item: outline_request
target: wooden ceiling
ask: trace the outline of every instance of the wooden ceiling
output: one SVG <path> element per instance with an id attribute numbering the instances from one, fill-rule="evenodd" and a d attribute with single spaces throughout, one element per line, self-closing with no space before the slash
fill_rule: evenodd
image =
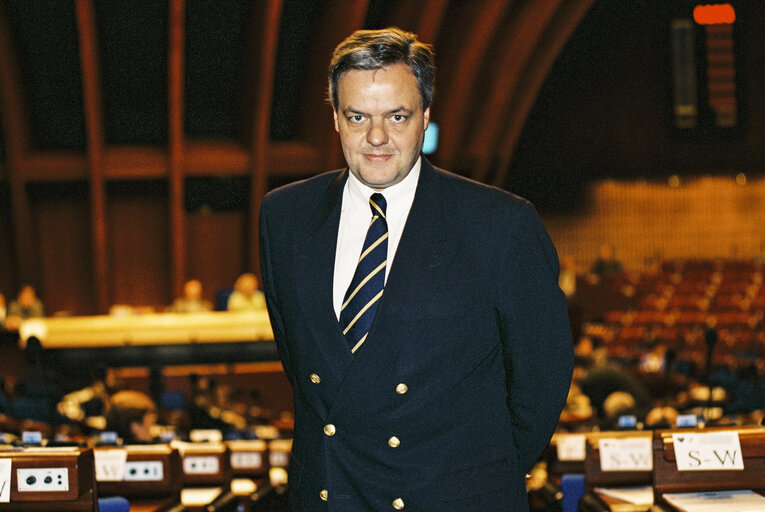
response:
<path id="1" fill-rule="evenodd" d="M 5 150 L 5 168 L 0 174 L 10 190 L 18 266 L 21 277 L 33 274 L 27 262 L 33 250 L 31 238 L 20 235 L 29 232 L 29 203 L 24 190 L 28 183 L 82 181 L 89 184 L 96 283 L 107 275 L 105 189 L 109 181 L 160 179 L 168 182 L 170 232 L 179 243 L 173 244 L 176 289 L 184 279 L 184 180 L 190 176 L 249 176 L 251 240 L 256 240 L 256 222 L 260 199 L 272 184 L 342 166 L 342 153 L 332 126 L 330 110 L 324 99 L 330 51 L 353 30 L 395 25 L 414 32 L 435 46 L 438 71 L 431 119 L 440 125 L 439 150 L 431 158 L 437 165 L 497 186 L 504 186 L 517 140 L 546 77 L 568 39 L 595 0 L 329 0 L 319 3 L 306 0 L 185 0 L 118 2 L 87 0 L 1 0 L 0 7 L 0 111 Z M 98 304 L 108 304 L 107 290 L 100 291 Z"/>
<path id="2" fill-rule="evenodd" d="M 241 111 L 236 113 L 248 126 L 230 140 L 191 140 L 184 131 L 186 104 L 183 97 L 191 88 L 186 63 L 195 58 L 186 42 L 189 34 L 200 29 L 196 25 L 228 13 L 209 2 L 174 0 L 167 2 L 166 55 L 140 55 L 164 66 L 166 117 L 159 121 L 167 124 L 163 145 L 111 144 L 105 101 L 102 59 L 106 45 L 130 44 L 130 40 L 111 42 L 98 30 L 106 25 L 97 16 L 127 16 L 131 12 L 106 9 L 93 0 L 72 0 L 71 7 L 76 25 L 76 35 L 85 136 L 83 147 L 57 155 L 56 148 L 37 149 L 32 128 L 29 83 L 25 67 L 58 65 L 28 50 L 33 32 L 24 33 L 12 24 L 45 8 L 50 2 L 31 2 L 36 8 L 19 8 L 19 0 L 0 3 L 0 53 L 3 125 L 9 168 L 29 179 L 78 179 L 99 174 L 104 178 L 164 176 L 177 167 L 190 173 L 205 173 L 212 169 L 228 174 L 256 172 L 262 175 L 300 175 L 342 164 L 327 105 L 323 102 L 328 56 L 335 45 L 354 29 L 396 25 L 417 32 L 422 39 L 435 45 L 439 70 L 433 118 L 441 128 L 439 151 L 433 158 L 442 166 L 501 186 L 520 130 L 542 83 L 564 44 L 594 0 L 514 0 L 340 1 L 326 1 L 319 12 L 307 2 L 280 0 L 243 2 L 234 22 L 241 24 L 242 65 L 248 69 L 234 77 Z M 301 97 L 290 103 L 298 125 L 287 140 L 272 140 L 273 96 L 282 86 L 277 79 L 279 66 L 291 66 L 281 48 L 289 48 L 291 39 L 300 40 L 309 53 L 300 72 L 300 90 L 290 90 Z M 288 29 L 304 28 L 288 20 L 308 11 L 311 33 L 297 37 Z M 53 24 L 40 31 L 66 30 L 66 26 Z M 130 4 L 133 9 L 142 9 L 140 2 Z M 214 87 L 216 77 L 206 77 Z M 157 27 L 147 24 L 147 32 Z"/>

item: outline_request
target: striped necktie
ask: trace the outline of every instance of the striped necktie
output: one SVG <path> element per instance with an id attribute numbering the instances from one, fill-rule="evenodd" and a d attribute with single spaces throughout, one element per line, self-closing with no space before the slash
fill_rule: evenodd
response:
<path id="1" fill-rule="evenodd" d="M 386 271 L 388 242 L 388 229 L 386 217 L 386 201 L 381 193 L 373 193 L 369 200 L 372 216 L 363 247 L 353 278 L 343 300 L 340 315 L 340 325 L 353 354 L 363 344 L 371 327 L 372 321 L 383 292 Z"/>

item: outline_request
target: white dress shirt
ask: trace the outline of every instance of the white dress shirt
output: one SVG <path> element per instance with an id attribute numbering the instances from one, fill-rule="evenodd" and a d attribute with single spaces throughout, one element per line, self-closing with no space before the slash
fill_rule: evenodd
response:
<path id="1" fill-rule="evenodd" d="M 336 249 L 333 284 L 333 305 L 338 320 L 344 296 L 354 274 L 372 216 L 369 201 L 370 196 L 377 191 L 362 183 L 350 172 L 343 190 L 342 207 Z M 388 250 L 386 272 L 386 282 L 414 198 L 421 167 L 421 156 L 406 177 L 400 182 L 384 189 L 382 193 L 386 200 L 386 215 L 388 227 Z"/>

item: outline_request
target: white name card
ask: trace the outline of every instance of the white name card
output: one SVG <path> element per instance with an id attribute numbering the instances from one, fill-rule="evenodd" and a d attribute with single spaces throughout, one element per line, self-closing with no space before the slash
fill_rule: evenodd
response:
<path id="1" fill-rule="evenodd" d="M 230 457 L 231 467 L 234 469 L 257 469 L 263 467 L 263 457 L 261 453 L 257 452 L 233 452 Z"/>
<path id="2" fill-rule="evenodd" d="M 672 435 L 678 471 L 707 470 L 744 470 L 743 459 L 738 433 L 734 431 L 724 431 L 722 432 L 696 433 L 676 433 Z"/>
<path id="3" fill-rule="evenodd" d="M 104 450 L 94 450 L 95 474 L 97 481 L 121 481 L 124 479 L 127 456 L 127 451 L 122 449 L 108 449 Z"/>
<path id="4" fill-rule="evenodd" d="M 0 503 L 10 503 L 11 479 L 12 458 L 0 458 Z"/>
<path id="5" fill-rule="evenodd" d="M 653 459 L 651 442 L 651 438 L 647 437 L 631 437 L 626 438 L 599 438 L 600 462 L 601 470 L 605 472 L 610 471 L 651 471 L 653 468 Z"/>
<path id="6" fill-rule="evenodd" d="M 586 454 L 586 450 L 585 446 L 586 436 L 583 434 L 561 434 L 556 437 L 556 447 L 558 460 L 563 461 L 581 461 L 585 460 Z"/>

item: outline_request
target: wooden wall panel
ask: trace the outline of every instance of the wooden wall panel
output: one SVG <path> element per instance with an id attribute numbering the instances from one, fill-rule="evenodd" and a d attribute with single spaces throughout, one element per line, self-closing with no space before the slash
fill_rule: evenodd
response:
<path id="1" fill-rule="evenodd" d="M 92 241 L 89 221 L 90 213 L 87 186 L 80 187 L 61 187 L 31 201 L 34 214 L 33 221 L 38 250 L 38 292 L 46 306 L 46 314 L 51 315 L 61 312 L 78 315 L 91 313 L 95 308 L 95 296 L 92 267 Z"/>
<path id="2" fill-rule="evenodd" d="M 111 184 L 107 189 L 107 219 L 109 236 L 107 243 L 113 265 L 111 271 L 113 287 L 112 304 L 162 307 L 171 304 L 170 235 L 167 213 L 167 191 L 165 185 L 153 182 L 139 183 Z"/>
<path id="3" fill-rule="evenodd" d="M 187 220 L 188 241 L 187 256 L 187 278 L 198 278 L 203 284 L 205 296 L 210 300 L 214 299 L 215 292 L 220 289 L 232 287 L 237 276 L 248 268 L 245 259 L 245 238 L 247 231 L 245 211 L 214 212 L 202 210 L 188 215 Z"/>
<path id="4" fill-rule="evenodd" d="M 616 255 L 627 269 L 643 270 L 646 262 L 658 258 L 732 258 L 751 259 L 757 256 L 762 257 L 765 244 L 765 179 L 751 180 L 742 185 L 731 178 L 707 177 L 682 182 L 678 188 L 659 182 L 624 182 L 606 181 L 593 184 L 587 194 L 591 199 L 587 210 L 577 214 L 545 215 L 543 219 L 561 256 L 571 256 L 581 270 L 587 270 L 596 257 L 600 246 L 605 243 L 614 244 Z"/>

